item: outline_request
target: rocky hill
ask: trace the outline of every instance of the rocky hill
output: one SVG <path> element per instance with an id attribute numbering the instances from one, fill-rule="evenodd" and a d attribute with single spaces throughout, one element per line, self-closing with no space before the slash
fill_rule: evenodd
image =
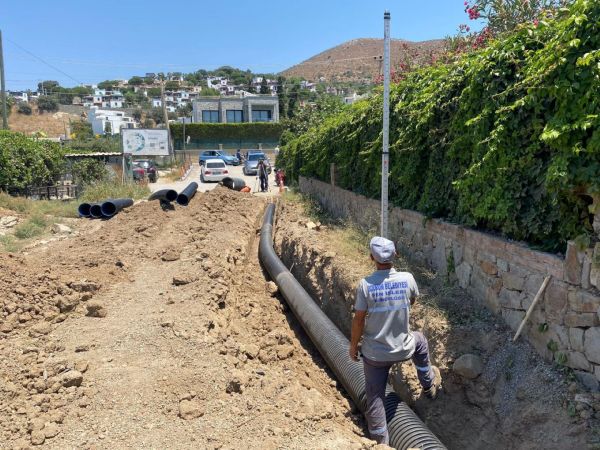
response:
<path id="1" fill-rule="evenodd" d="M 327 82 L 337 81 L 355 81 L 370 80 L 377 76 L 381 73 L 381 55 L 383 55 L 383 39 L 364 38 L 349 41 L 325 51 L 282 72 L 285 77 L 300 77 L 312 81 L 316 81 L 323 77 Z M 393 39 L 391 45 L 391 56 L 392 68 L 398 67 L 402 63 L 409 61 L 420 63 L 428 60 L 442 51 L 444 47 L 444 40 L 435 40 L 419 42 L 415 42 Z"/>

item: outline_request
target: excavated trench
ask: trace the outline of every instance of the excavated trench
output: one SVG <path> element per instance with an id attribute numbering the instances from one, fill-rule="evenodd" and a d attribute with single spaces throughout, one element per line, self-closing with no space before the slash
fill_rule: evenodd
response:
<path id="1" fill-rule="evenodd" d="M 435 402 L 421 397 L 414 367 L 409 362 L 394 368 L 390 381 L 397 394 L 410 405 L 429 428 L 449 449 L 540 449 L 586 448 L 593 439 L 591 431 L 585 424 L 569 416 L 567 409 L 568 379 L 542 360 L 531 346 L 523 342 L 512 343 L 510 331 L 496 317 L 458 288 L 445 285 L 443 281 L 422 267 L 409 265 L 401 256 L 396 266 L 415 274 L 422 296 L 411 312 L 411 329 L 423 331 L 428 338 L 434 363 L 440 367 L 444 382 L 444 393 Z M 275 249 L 281 260 L 330 319 L 349 338 L 355 288 L 360 278 L 372 271 L 366 248 L 349 242 L 349 235 L 345 227 L 323 226 L 319 230 L 305 225 L 311 220 L 299 204 L 288 202 L 279 204 L 275 229 Z M 453 361 L 466 352 L 482 357 L 484 372 L 474 380 L 463 378 L 452 370 Z"/>

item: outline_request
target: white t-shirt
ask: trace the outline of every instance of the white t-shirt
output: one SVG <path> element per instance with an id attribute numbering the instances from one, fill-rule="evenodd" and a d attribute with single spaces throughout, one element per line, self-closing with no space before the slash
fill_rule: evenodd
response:
<path id="1" fill-rule="evenodd" d="M 417 284 L 412 274 L 405 272 L 399 272 L 393 269 L 378 270 L 360 281 L 357 291 L 355 306 L 356 311 L 368 311 L 363 336 L 362 353 L 367 358 L 376 361 L 400 361 L 410 358 L 414 352 L 415 346 L 414 339 L 409 329 L 409 321 L 410 299 L 419 295 Z"/>

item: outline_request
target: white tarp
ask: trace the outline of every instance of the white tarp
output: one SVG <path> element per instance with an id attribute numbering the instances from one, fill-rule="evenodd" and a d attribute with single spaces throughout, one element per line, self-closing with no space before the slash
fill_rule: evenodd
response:
<path id="1" fill-rule="evenodd" d="M 168 137 L 168 131 L 165 129 L 122 129 L 123 149 L 124 153 L 128 153 L 134 156 L 169 156 Z"/>

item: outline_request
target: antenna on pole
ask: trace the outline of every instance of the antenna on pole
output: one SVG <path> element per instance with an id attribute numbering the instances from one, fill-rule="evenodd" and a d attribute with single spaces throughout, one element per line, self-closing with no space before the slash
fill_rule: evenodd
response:
<path id="1" fill-rule="evenodd" d="M 382 237 L 388 238 L 388 187 L 389 165 L 389 123 L 390 119 L 389 115 L 390 75 L 390 21 L 391 17 L 389 11 L 384 12 L 384 46 L 383 69 L 384 81 L 383 104 L 383 137 L 382 160 L 381 191 L 381 229 L 380 233 Z"/>

